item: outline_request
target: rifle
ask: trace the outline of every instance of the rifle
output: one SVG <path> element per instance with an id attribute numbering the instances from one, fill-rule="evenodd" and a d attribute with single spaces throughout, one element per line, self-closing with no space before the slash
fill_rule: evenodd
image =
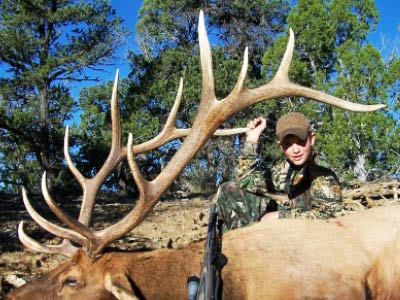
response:
<path id="1" fill-rule="evenodd" d="M 222 285 L 221 270 L 227 262 L 227 258 L 221 253 L 222 245 L 222 229 L 223 221 L 218 218 L 217 205 L 214 203 L 211 205 L 206 244 L 206 252 L 204 258 L 202 275 L 198 284 L 198 277 L 196 285 L 196 279 L 192 277 L 188 279 L 188 288 L 189 300 L 217 300 L 221 299 L 222 291 Z M 194 286 L 198 286 L 196 294 L 189 291 L 189 287 Z"/>

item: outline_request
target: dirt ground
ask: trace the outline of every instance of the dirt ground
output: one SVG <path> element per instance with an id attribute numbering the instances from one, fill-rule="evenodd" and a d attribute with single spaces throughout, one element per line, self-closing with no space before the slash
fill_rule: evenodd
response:
<path id="1" fill-rule="evenodd" d="M 178 248 L 206 237 L 210 207 L 213 195 L 192 195 L 185 197 L 167 197 L 157 204 L 149 216 L 139 226 L 119 240 L 114 242 L 111 246 L 127 251 L 140 248 Z M 25 231 L 28 235 L 41 242 L 50 243 L 56 243 L 60 241 L 56 238 L 39 228 L 29 216 L 19 197 L 2 197 L 0 203 L 0 300 L 10 290 L 14 288 L 20 279 L 28 281 L 57 266 L 65 258 L 60 255 L 35 253 L 23 247 L 18 238 L 17 229 L 19 222 L 23 220 L 25 225 Z M 119 220 L 135 206 L 130 201 L 121 199 L 117 201 L 101 201 L 96 205 L 93 217 L 94 223 L 93 228 L 98 229 L 103 228 Z M 44 201 L 38 200 L 35 208 L 43 215 L 52 220 L 56 220 L 48 210 Z M 64 209 L 73 215 L 79 211 L 79 199 L 68 204 Z"/>

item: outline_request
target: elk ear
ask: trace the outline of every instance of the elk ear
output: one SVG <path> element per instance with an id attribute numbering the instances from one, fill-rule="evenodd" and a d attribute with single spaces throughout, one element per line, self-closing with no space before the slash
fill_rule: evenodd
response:
<path id="1" fill-rule="evenodd" d="M 105 277 L 104 283 L 105 285 L 105 289 L 109 291 L 111 293 L 119 300 L 140 300 L 136 296 L 133 291 L 130 283 L 128 279 L 124 274 L 120 274 L 112 275 L 106 272 Z"/>

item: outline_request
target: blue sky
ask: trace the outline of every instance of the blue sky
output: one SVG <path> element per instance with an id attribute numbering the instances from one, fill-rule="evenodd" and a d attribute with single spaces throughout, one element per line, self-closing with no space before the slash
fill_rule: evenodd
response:
<path id="1" fill-rule="evenodd" d="M 396 29 L 400 27 L 400 18 L 398 13 L 400 10 L 400 1 L 396 0 L 378 0 L 376 1 L 380 15 L 380 21 L 375 32 L 370 34 L 370 40 L 378 49 L 382 49 L 383 45 L 382 41 L 387 41 L 395 39 L 399 40 L 399 31 Z"/>
<path id="2" fill-rule="evenodd" d="M 127 77 L 130 71 L 129 63 L 127 57 L 130 50 L 139 50 L 136 40 L 135 27 L 138 20 L 138 13 L 143 1 L 139 0 L 113 0 L 111 1 L 113 8 L 117 9 L 116 10 L 116 14 L 124 19 L 125 25 L 132 33 L 130 37 L 125 46 L 119 49 L 118 53 L 119 59 L 115 66 L 106 68 L 107 72 L 103 72 L 91 73 L 92 74 L 96 74 L 100 79 L 105 81 L 114 80 L 115 73 L 118 68 L 120 72 L 120 78 Z M 72 90 L 72 94 L 74 98 L 79 95 L 79 91 L 82 87 L 86 87 L 91 86 L 97 84 L 93 82 L 88 82 L 86 83 L 71 83 Z"/>
<path id="3" fill-rule="evenodd" d="M 129 65 L 126 56 L 130 49 L 139 50 L 135 38 L 135 28 L 138 18 L 138 12 L 143 2 L 139 0 L 112 0 L 112 6 L 117 10 L 117 14 L 123 18 L 127 27 L 133 32 L 125 47 L 119 51 L 120 59 L 114 68 L 109 68 L 107 73 L 101 75 L 104 80 L 113 80 L 115 70 L 120 68 L 120 78 L 126 77 L 129 73 Z M 384 41 L 398 39 L 400 35 L 397 30 L 400 23 L 400 18 L 398 12 L 400 12 L 400 0 L 378 0 L 376 1 L 381 17 L 381 19 L 376 31 L 371 34 L 369 38 L 379 50 L 383 50 Z M 295 0 L 290 0 L 294 3 L 295 3 Z"/>

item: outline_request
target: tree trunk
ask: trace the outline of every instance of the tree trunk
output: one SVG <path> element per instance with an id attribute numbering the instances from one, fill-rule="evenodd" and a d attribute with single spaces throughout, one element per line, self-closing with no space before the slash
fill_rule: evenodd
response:
<path id="1" fill-rule="evenodd" d="M 54 174 L 53 169 L 51 165 L 51 160 L 50 155 L 51 153 L 49 120 L 49 111 L 48 106 L 49 102 L 48 87 L 47 85 L 43 85 L 40 89 L 39 93 L 40 105 L 39 110 L 40 108 L 40 137 L 41 145 L 39 145 L 40 150 L 40 154 L 41 168 L 42 173 L 46 171 L 47 177 L 47 181 L 49 190 L 51 190 L 53 185 L 54 178 Z"/>

